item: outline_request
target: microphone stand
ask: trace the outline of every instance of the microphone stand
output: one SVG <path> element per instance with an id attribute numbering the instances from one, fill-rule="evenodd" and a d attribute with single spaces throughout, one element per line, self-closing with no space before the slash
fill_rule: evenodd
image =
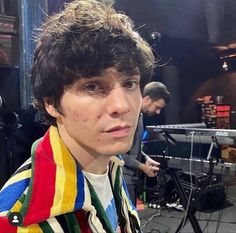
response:
<path id="1" fill-rule="evenodd" d="M 209 162 L 209 167 L 207 177 L 207 181 L 206 186 L 208 182 L 211 183 L 212 179 L 212 178 L 214 167 L 217 163 L 217 161 L 213 155 L 212 156 L 212 151 L 214 147 L 216 148 L 218 147 L 218 143 L 217 142 L 216 137 L 212 137 L 212 142 L 211 142 L 207 157 L 207 159 Z"/>

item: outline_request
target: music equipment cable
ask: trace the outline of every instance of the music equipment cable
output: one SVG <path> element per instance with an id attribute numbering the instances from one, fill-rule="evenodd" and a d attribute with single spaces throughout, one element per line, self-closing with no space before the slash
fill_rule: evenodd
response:
<path id="1" fill-rule="evenodd" d="M 158 211 L 154 212 L 155 213 L 151 215 L 143 225 L 141 225 L 140 229 L 143 230 L 144 230 L 145 227 L 145 231 L 144 232 L 148 233 L 148 232 L 152 233 L 153 232 L 164 233 L 168 233 L 170 230 L 169 226 L 158 221 L 159 222 L 155 221 L 156 225 L 157 223 L 158 229 L 157 228 L 153 229 L 149 229 L 149 231 L 146 229 L 149 223 L 157 217 L 160 218 L 160 215 L 156 212 Z M 166 227 L 166 229 L 165 230 L 161 229 L 161 225 L 162 226 Z"/>

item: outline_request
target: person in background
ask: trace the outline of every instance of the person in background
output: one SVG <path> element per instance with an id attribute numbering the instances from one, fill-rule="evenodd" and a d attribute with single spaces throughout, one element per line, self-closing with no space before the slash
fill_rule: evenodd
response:
<path id="1" fill-rule="evenodd" d="M 122 167 L 124 163 L 119 154 L 127 152 L 131 148 L 140 110 L 142 98 L 141 92 L 146 83 L 151 79 L 155 61 L 151 48 L 134 29 L 132 21 L 122 13 L 117 13 L 112 7 L 95 0 L 75 0 L 65 6 L 64 10 L 48 18 L 39 31 L 32 70 L 32 86 L 34 98 L 34 104 L 45 116 L 47 122 L 51 125 L 45 135 L 33 144 L 31 158 L 21 166 L 4 186 L 0 192 L 0 233 L 31 232 L 66 232 L 97 232 L 101 233 L 114 232 L 136 233 L 140 231 L 140 222 L 136 210 L 131 203 L 122 175 Z"/>
<path id="2" fill-rule="evenodd" d="M 170 94 L 167 88 L 163 83 L 155 81 L 156 82 L 151 82 L 147 84 L 144 88 L 141 108 L 141 112 L 139 118 L 138 125 L 136 130 L 132 147 L 128 153 L 122 155 L 123 160 L 125 161 L 125 165 L 123 170 L 124 178 L 126 182 L 130 197 L 130 198 L 136 207 L 137 194 L 138 172 L 139 170 L 149 177 L 154 177 L 158 174 L 160 164 L 149 157 L 149 156 L 141 154 L 142 135 L 144 131 L 143 122 L 143 113 L 149 115 L 149 116 L 154 115 L 159 115 L 161 111 L 166 105 L 169 101 Z M 143 164 L 142 160 L 146 161 Z"/>

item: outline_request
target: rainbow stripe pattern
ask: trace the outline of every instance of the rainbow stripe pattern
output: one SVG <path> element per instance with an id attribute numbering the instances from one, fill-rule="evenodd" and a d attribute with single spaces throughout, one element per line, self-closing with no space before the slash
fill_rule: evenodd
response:
<path id="1" fill-rule="evenodd" d="M 0 192 L 0 233 L 79 233 L 88 233 L 92 232 L 103 233 L 114 232 L 110 229 L 108 220 L 99 204 L 98 196 L 92 192 L 91 188 L 77 164 L 74 158 L 60 138 L 56 127 L 51 126 L 43 138 L 39 139 L 32 145 L 32 157 L 21 166 L 4 186 Z M 116 156 L 113 156 L 109 165 L 109 175 L 116 203 L 121 232 L 128 233 L 138 232 L 140 225 L 138 215 L 129 198 L 122 176 L 122 169 L 123 161 Z M 23 221 L 21 225 L 16 227 L 9 223 L 8 217 L 11 212 L 18 212 L 23 216 Z"/>

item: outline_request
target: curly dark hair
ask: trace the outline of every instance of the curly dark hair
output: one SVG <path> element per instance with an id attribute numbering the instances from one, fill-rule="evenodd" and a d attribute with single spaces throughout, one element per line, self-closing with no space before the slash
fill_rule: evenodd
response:
<path id="1" fill-rule="evenodd" d="M 88 78 L 95 76 L 99 76 L 104 70 L 110 67 L 115 67 L 118 71 L 129 75 L 140 74 L 141 78 L 141 89 L 147 84 L 152 76 L 155 60 L 151 49 L 147 42 L 142 39 L 138 32 L 134 30 L 134 26 L 131 20 L 125 14 L 116 12 L 113 8 L 95 0 L 75 0 L 65 6 L 64 10 L 48 18 L 46 22 L 41 26 L 36 40 L 37 44 L 34 55 L 34 59 L 31 78 L 34 97 L 34 105 L 45 114 L 46 118 L 50 123 L 55 124 L 55 119 L 48 115 L 45 109 L 44 102 L 45 98 L 49 98 L 60 113 L 60 100 L 64 90 L 65 86 L 72 84 L 81 77 Z"/>

